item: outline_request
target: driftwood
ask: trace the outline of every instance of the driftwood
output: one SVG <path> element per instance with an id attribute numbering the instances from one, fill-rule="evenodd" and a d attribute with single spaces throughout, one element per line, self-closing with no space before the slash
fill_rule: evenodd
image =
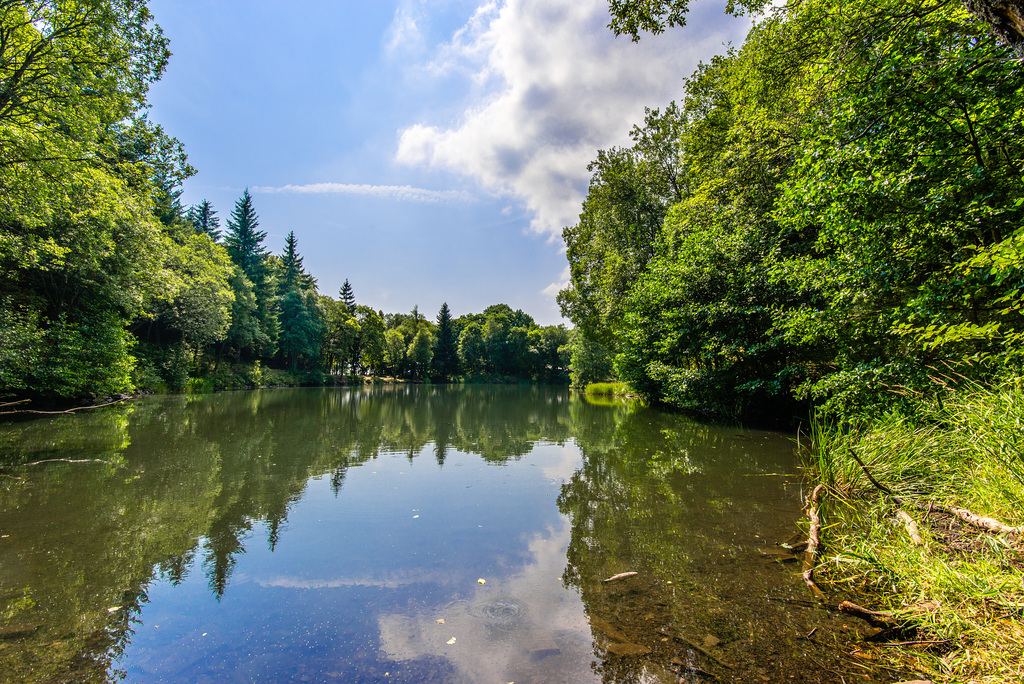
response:
<path id="1" fill-rule="evenodd" d="M 48 411 L 24 409 L 17 409 L 0 411 L 0 415 L 14 415 L 18 414 L 41 415 L 54 415 L 73 414 L 79 411 L 97 409 L 123 403 L 132 397 L 125 397 L 114 401 L 101 404 L 75 407 L 63 410 L 53 411 Z M 0 404 L 0 409 L 29 402 L 31 400 L 22 400 L 18 401 Z"/>
<path id="2" fill-rule="evenodd" d="M 17 468 L 34 466 L 49 463 L 68 463 L 72 464 L 87 463 L 97 463 L 110 464 L 109 461 L 98 459 L 47 459 L 24 463 L 0 464 L 0 468 Z"/>
<path id="3" fill-rule="evenodd" d="M 1001 522 L 992 518 L 978 515 L 967 509 L 952 507 L 947 507 L 932 503 L 926 504 L 907 500 L 897 495 L 893 491 L 876 480 L 870 472 L 867 466 L 857 455 L 851 447 L 848 452 L 858 464 L 872 485 L 881 491 L 889 495 L 897 505 L 906 505 L 930 513 L 935 511 L 956 517 L 963 522 L 976 528 L 997 533 L 1024 536 L 1024 527 L 1019 527 L 1008 526 Z"/>
<path id="4" fill-rule="evenodd" d="M 903 524 L 908 534 L 915 545 L 920 546 L 924 546 L 924 540 L 921 535 L 919 527 L 916 521 L 907 513 L 902 509 L 897 511 L 896 516 L 899 521 Z"/>
<path id="5" fill-rule="evenodd" d="M 820 518 L 818 512 L 818 497 L 824 486 L 819 484 L 813 491 L 809 504 L 808 516 L 810 520 L 810 526 L 808 544 L 804 554 L 803 571 L 802 575 L 805 582 L 817 599 L 825 602 L 825 597 L 814 581 L 813 577 L 815 561 L 820 540 Z"/>
<path id="6" fill-rule="evenodd" d="M 863 619 L 877 627 L 893 627 L 896 623 L 892 614 L 887 612 L 872 611 L 849 601 L 843 601 L 839 606 L 839 610 L 844 613 Z"/>

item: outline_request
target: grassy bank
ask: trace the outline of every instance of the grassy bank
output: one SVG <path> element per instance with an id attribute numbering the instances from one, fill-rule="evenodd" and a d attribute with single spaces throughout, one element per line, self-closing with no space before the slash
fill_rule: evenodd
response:
<path id="1" fill-rule="evenodd" d="M 584 389 L 584 393 L 591 395 L 614 396 L 631 396 L 635 394 L 628 384 L 623 382 L 601 382 L 588 384 Z"/>
<path id="2" fill-rule="evenodd" d="M 1016 527 L 1024 526 L 1024 392 L 1018 380 L 993 387 L 971 386 L 943 392 L 941 396 L 925 401 L 912 418 L 895 412 L 843 429 L 818 429 L 808 452 L 814 478 L 824 486 L 822 535 L 823 551 L 818 561 L 817 582 L 838 601 L 848 598 L 873 610 L 892 613 L 891 621 L 903 628 L 879 635 L 878 642 L 865 642 L 854 656 L 883 667 L 905 670 L 908 666 L 936 682 L 1024 682 L 1024 533 L 998 533 L 982 530 L 945 511 L 951 508 L 966 509 Z M 909 530 L 916 525 L 921 539 L 915 543 Z"/>

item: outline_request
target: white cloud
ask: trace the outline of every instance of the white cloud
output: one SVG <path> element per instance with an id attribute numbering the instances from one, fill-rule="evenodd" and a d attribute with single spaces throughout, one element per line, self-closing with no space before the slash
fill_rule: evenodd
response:
<path id="1" fill-rule="evenodd" d="M 553 282 L 541 291 L 545 296 L 556 297 L 559 291 L 565 288 L 569 283 L 571 274 L 570 271 L 570 266 L 567 265 L 563 270 L 560 276 L 558 282 Z"/>
<path id="2" fill-rule="evenodd" d="M 414 50 L 422 46 L 423 38 L 417 19 L 411 12 L 411 8 L 399 7 L 396 11 L 394 20 L 386 32 L 386 51 L 392 53 L 402 50 L 407 51 Z"/>
<path id="3" fill-rule="evenodd" d="M 265 194 L 279 194 L 283 193 L 300 194 L 343 194 L 369 196 L 402 201 L 429 203 L 469 202 L 473 200 L 472 196 L 466 192 L 451 190 L 433 190 L 418 188 L 406 185 L 401 186 L 383 185 L 326 183 L 316 183 L 303 185 L 267 186 L 254 186 L 251 192 Z"/>
<path id="4" fill-rule="evenodd" d="M 558 232 L 563 226 L 575 223 L 589 179 L 586 167 L 600 149 L 629 143 L 628 131 L 643 120 L 644 106 L 660 107 L 682 95 L 682 79 L 693 71 L 699 61 L 723 51 L 723 41 L 740 41 L 750 23 L 723 15 L 720 3 L 701 0 L 691 8 L 688 27 L 658 37 L 646 36 L 638 43 L 615 37 L 607 28 L 607 0 L 494 0 L 480 4 L 471 19 L 443 45 L 422 73 L 439 75 L 467 74 L 473 105 L 466 107 L 458 121 L 448 126 L 427 122 L 414 123 L 401 131 L 397 154 L 399 162 L 447 169 L 473 178 L 490 190 L 518 198 L 534 215 L 532 226 L 538 232 Z"/>

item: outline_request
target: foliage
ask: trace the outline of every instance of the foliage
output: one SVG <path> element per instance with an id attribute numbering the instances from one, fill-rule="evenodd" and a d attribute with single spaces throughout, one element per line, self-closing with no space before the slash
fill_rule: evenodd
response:
<path id="1" fill-rule="evenodd" d="M 190 222 L 197 233 L 203 233 L 207 235 L 215 242 L 219 240 L 221 236 L 220 225 L 220 220 L 216 212 L 213 208 L 212 203 L 205 199 L 200 204 L 191 206 L 187 212 L 186 219 Z"/>
<path id="2" fill-rule="evenodd" d="M 433 367 L 435 376 L 443 382 L 459 375 L 459 361 L 456 334 L 450 310 L 445 301 L 439 311 L 437 318 L 437 341 L 433 356 Z"/>
<path id="3" fill-rule="evenodd" d="M 579 223 L 564 230 L 572 279 L 558 299 L 586 342 L 599 344 L 614 353 L 617 373 L 647 398 L 731 418 L 806 412 L 808 401 L 834 416 L 908 403 L 900 388 L 928 389 L 928 369 L 943 363 L 977 379 L 1019 359 L 1022 338 L 1020 228 L 1024 214 L 1024 188 L 1019 181 L 1024 159 L 1024 82 L 1012 56 L 959 6 L 927 0 L 812 1 L 774 9 L 756 24 L 742 47 L 699 67 L 687 82 L 683 103 L 649 114 L 630 149 L 602 151 L 590 169 L 595 172 Z M 659 30 L 682 21 L 686 2 L 612 2 L 616 31 Z M 573 348 L 581 377 L 590 363 L 583 345 Z"/>
<path id="4" fill-rule="evenodd" d="M 1018 619 L 992 619 L 992 610 L 1009 610 L 1024 599 L 1017 553 L 1006 540 L 907 506 L 903 508 L 920 526 L 925 545 L 916 546 L 901 526 L 893 523 L 894 506 L 869 482 L 851 453 L 857 454 L 878 481 L 908 501 L 964 508 L 1010 525 L 1024 524 L 1024 463 L 1021 459 L 1020 421 L 1024 418 L 1024 393 L 1017 375 L 988 387 L 935 376 L 940 389 L 931 397 L 920 396 L 913 415 L 893 410 L 845 430 L 818 426 L 808 456 L 816 477 L 829 488 L 823 500 L 828 552 L 817 576 L 838 587 L 853 586 L 874 592 L 884 608 L 908 619 L 918 629 L 916 640 L 949 640 L 950 648 L 938 653 L 902 648 L 878 654 L 884 664 L 910 666 L 937 681 L 1017 681 L 1024 652 Z M 924 613 L 907 607 L 934 601 L 935 608 Z"/>
<path id="5" fill-rule="evenodd" d="M 581 329 L 575 328 L 569 337 L 568 348 L 570 356 L 569 360 L 571 371 L 570 378 L 572 387 L 584 387 L 596 381 L 602 381 L 614 376 L 613 355 L 607 347 L 589 339 Z"/>
<path id="6" fill-rule="evenodd" d="M 585 394 L 596 395 L 627 396 L 631 395 L 632 391 L 626 383 L 618 382 L 604 382 L 602 383 L 592 383 L 585 386 L 584 390 Z"/>

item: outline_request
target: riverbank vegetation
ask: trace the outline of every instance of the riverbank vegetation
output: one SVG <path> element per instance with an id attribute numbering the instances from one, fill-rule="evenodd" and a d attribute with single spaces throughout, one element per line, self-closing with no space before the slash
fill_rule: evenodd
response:
<path id="1" fill-rule="evenodd" d="M 647 399 L 721 419 L 795 424 L 813 414 L 812 477 L 822 484 L 820 582 L 833 597 L 855 590 L 908 624 L 888 633 L 886 646 L 862 648 L 858 657 L 912 667 L 942 681 L 1021 681 L 1021 614 L 1024 598 L 1019 413 L 1024 291 L 1024 72 L 1020 31 L 998 17 L 1020 16 L 1019 5 L 921 0 L 805 1 L 770 7 L 756 0 L 731 7 L 761 12 L 743 45 L 703 64 L 687 80 L 681 101 L 652 110 L 632 132 L 632 146 L 599 151 L 579 223 L 564 229 L 572 278 L 558 299 L 577 329 L 572 362 L 605 359 L 608 370 L 586 381 L 623 380 Z M 613 2 L 611 29 L 634 37 L 685 22 L 687 2 Z M 982 530 L 944 512 L 955 507 L 1000 520 L 1005 531 Z M 922 529 L 920 546 L 892 522 L 899 508 Z"/>
<path id="2" fill-rule="evenodd" d="M 909 667 L 937 681 L 976 681 L 1015 682 L 1024 679 L 1024 555 L 1020 541 L 1024 536 L 1024 452 L 1020 427 L 1024 418 L 1024 389 L 1018 376 L 986 387 L 971 384 L 921 401 L 916 412 L 890 411 L 872 420 L 858 420 L 843 431 L 819 430 L 809 451 L 816 479 L 826 487 L 820 506 L 826 555 L 816 570 L 831 595 L 852 598 L 865 595 L 874 610 L 884 612 L 878 641 L 862 644 L 856 657 L 897 670 Z M 990 521 L 973 519 L 965 511 L 986 516 Z"/>
<path id="3" fill-rule="evenodd" d="M 592 164 L 593 178 L 578 224 L 564 229 L 572 278 L 558 299 L 594 355 L 609 354 L 619 377 L 652 400 L 736 419 L 766 412 L 805 416 L 809 408 L 832 417 L 917 401 L 894 387 L 934 395 L 931 368 L 950 363 L 962 374 L 980 380 L 1020 363 L 1021 316 L 1024 131 L 1022 69 L 1017 57 L 959 4 L 908 0 L 872 0 L 850 4 L 816 0 L 770 11 L 757 22 L 744 45 L 701 65 L 686 82 L 683 100 L 652 111 L 632 132 L 633 146 L 600 151 Z M 625 22 L 634 3 L 614 3 Z M 646 3 L 670 9 L 680 3 Z"/>

